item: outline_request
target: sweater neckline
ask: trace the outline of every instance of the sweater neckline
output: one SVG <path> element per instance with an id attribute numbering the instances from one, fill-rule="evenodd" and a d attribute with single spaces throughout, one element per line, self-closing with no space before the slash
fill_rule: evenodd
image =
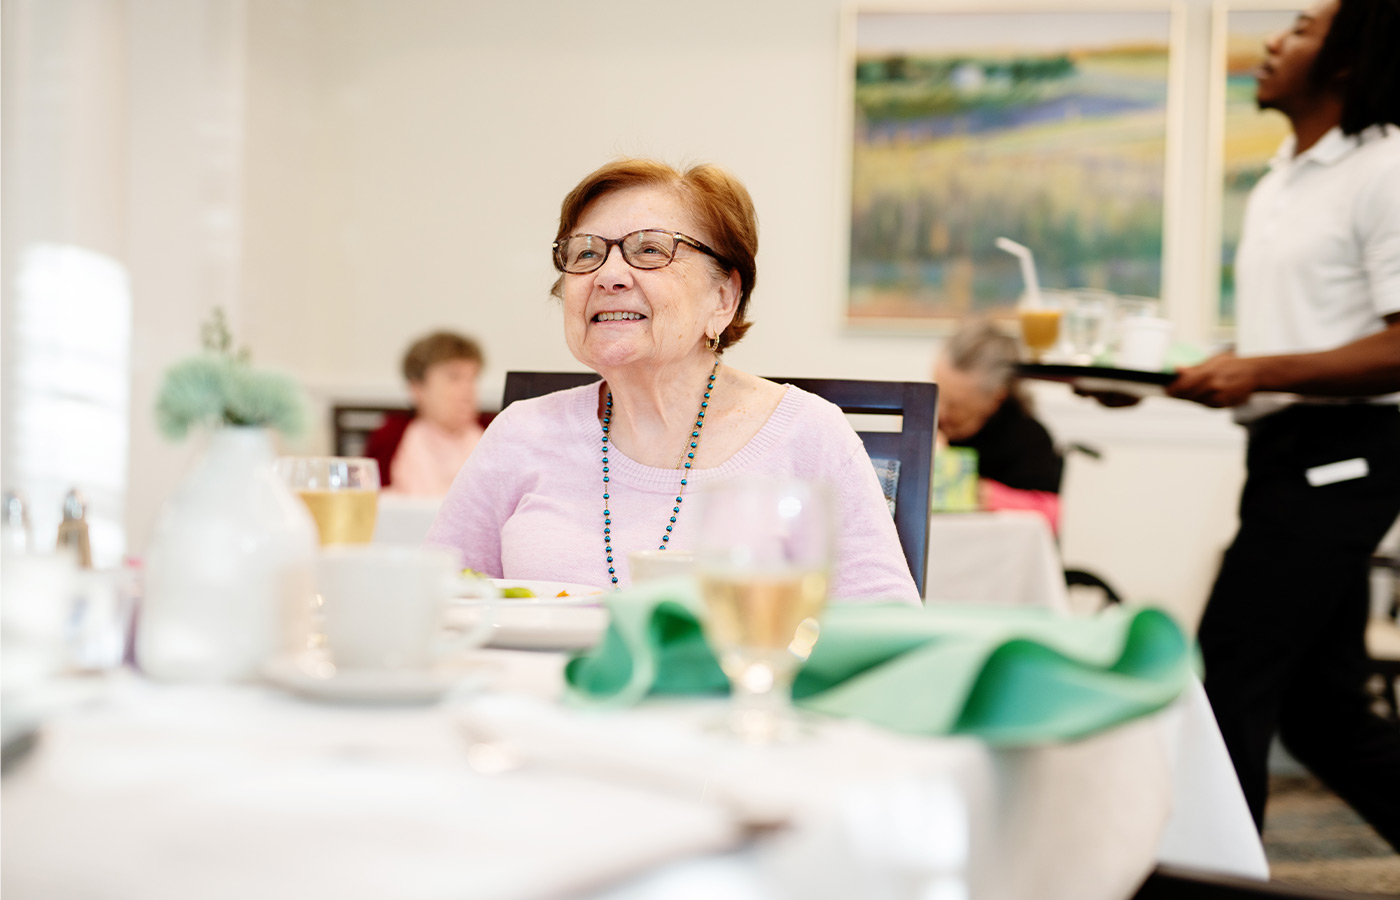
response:
<path id="1" fill-rule="evenodd" d="M 754 436 L 728 459 L 718 466 L 692 469 L 689 478 L 697 482 L 710 481 L 730 477 L 752 468 L 754 461 L 774 447 L 797 416 L 800 389 L 786 384 L 783 397 L 768 419 Z M 614 481 L 639 489 L 674 491 L 682 475 L 682 469 L 646 466 L 632 459 L 616 447 L 609 445 L 609 474 Z M 571 389 L 575 392 L 570 408 L 571 428 L 575 439 L 592 448 L 590 452 L 595 458 L 601 479 L 601 423 L 597 416 L 600 386 L 598 382 Z"/>

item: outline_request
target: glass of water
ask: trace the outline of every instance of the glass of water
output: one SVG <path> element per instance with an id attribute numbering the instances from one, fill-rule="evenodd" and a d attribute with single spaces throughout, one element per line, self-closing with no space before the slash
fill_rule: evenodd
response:
<path id="1" fill-rule="evenodd" d="M 1108 292 L 1090 289 L 1084 289 L 1075 292 L 1067 307 L 1064 320 L 1065 336 L 1072 362 L 1077 365 L 1090 365 L 1106 352 L 1109 327 L 1113 315 L 1114 295 Z"/>

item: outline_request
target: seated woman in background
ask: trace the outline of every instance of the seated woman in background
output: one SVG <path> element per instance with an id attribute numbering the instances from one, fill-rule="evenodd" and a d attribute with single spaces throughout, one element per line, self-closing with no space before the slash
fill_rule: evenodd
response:
<path id="1" fill-rule="evenodd" d="M 938 431 L 941 440 L 954 447 L 967 447 L 977 450 L 982 504 L 985 509 L 1027 509 L 1042 513 L 1057 531 L 1059 519 L 1059 493 L 1064 463 L 1045 427 L 1032 416 L 1014 373 L 1019 351 L 1016 341 L 985 319 L 968 321 L 946 341 L 935 364 L 934 379 L 939 386 Z"/>
<path id="2" fill-rule="evenodd" d="M 489 575 L 621 587 L 629 584 L 628 551 L 694 545 L 688 492 L 711 481 L 745 473 L 793 476 L 830 483 L 837 507 L 837 550 L 830 583 L 832 597 L 894 599 L 917 605 L 919 599 L 873 467 L 861 442 L 838 407 L 812 394 L 722 365 L 722 353 L 748 331 L 748 304 L 756 278 L 757 220 L 748 191 L 725 171 L 703 164 L 683 173 L 663 163 L 624 158 L 591 173 L 564 198 L 553 252 L 567 344 L 574 357 L 603 376 L 603 382 L 514 403 L 499 415 L 454 484 L 428 534 L 428 543 L 456 549 L 464 565 Z"/>
<path id="3" fill-rule="evenodd" d="M 408 425 L 392 457 L 387 490 L 415 496 L 443 496 L 483 435 L 483 429 L 478 421 L 477 379 L 483 364 L 483 356 L 477 343 L 470 338 L 441 330 L 416 341 L 405 354 L 402 367 L 417 413 Z"/>

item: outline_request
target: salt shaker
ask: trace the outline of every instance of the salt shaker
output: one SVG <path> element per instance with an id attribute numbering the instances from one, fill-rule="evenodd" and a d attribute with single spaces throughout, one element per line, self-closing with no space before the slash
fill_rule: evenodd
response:
<path id="1" fill-rule="evenodd" d="M 0 505 L 0 546 L 6 552 L 26 553 L 33 547 L 32 532 L 25 498 L 20 492 L 11 490 L 4 492 Z"/>
<path id="2" fill-rule="evenodd" d="M 75 554 L 78 566 L 83 569 L 91 569 L 91 555 L 88 526 L 85 516 L 86 506 L 85 500 L 79 491 L 72 489 L 65 496 L 63 503 L 63 518 L 58 530 L 57 547 L 71 547 Z"/>

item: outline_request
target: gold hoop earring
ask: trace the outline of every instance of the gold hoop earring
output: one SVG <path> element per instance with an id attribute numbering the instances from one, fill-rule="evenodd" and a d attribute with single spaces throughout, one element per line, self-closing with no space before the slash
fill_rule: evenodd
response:
<path id="1" fill-rule="evenodd" d="M 717 352 L 719 348 L 719 340 L 718 336 L 707 336 L 706 343 L 707 349 L 711 352 Z"/>

